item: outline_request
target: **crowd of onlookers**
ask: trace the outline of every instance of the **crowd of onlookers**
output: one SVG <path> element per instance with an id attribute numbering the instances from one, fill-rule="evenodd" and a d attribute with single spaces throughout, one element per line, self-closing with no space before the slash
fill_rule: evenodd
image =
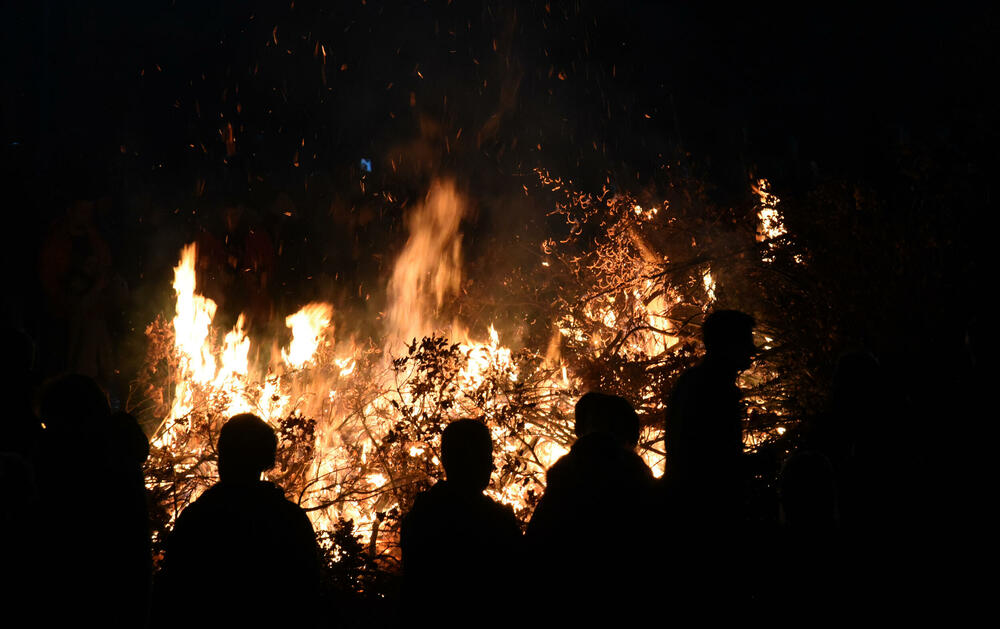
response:
<path id="1" fill-rule="evenodd" d="M 476 419 L 458 419 L 444 429 L 439 457 L 446 477 L 418 495 L 401 522 L 402 588 L 395 621 L 469 626 L 711 623 L 762 616 L 813 623 L 845 622 L 874 608 L 889 613 L 924 590 L 912 543 L 921 529 L 913 504 L 910 458 L 895 442 L 899 401 L 888 394 L 877 359 L 861 351 L 843 356 L 838 364 L 829 412 L 804 426 L 799 448 L 786 457 L 779 477 L 780 519 L 772 528 L 752 523 L 746 512 L 743 408 L 737 378 L 754 360 L 753 319 L 742 312 L 721 310 L 707 316 L 702 327 L 706 356 L 678 379 L 666 399 L 664 475 L 657 479 L 637 452 L 641 422 L 628 399 L 595 391 L 583 395 L 575 406 L 575 443 L 547 472 L 545 489 L 524 531 L 510 508 L 484 495 L 493 471 L 493 445 L 487 425 Z M 7 613 L 33 618 L 32 626 L 286 626 L 336 624 L 337 612 L 320 605 L 321 556 L 306 512 L 261 476 L 276 463 L 277 437 L 269 424 L 249 413 L 228 419 L 217 439 L 219 481 L 179 514 L 154 580 L 143 470 L 150 446 L 134 417 L 110 408 L 107 396 L 91 377 L 75 374 L 51 379 L 41 388 L 33 408 L 24 365 L 31 365 L 32 343 L 24 334 L 10 331 L 5 415 L 0 446 L 0 516 Z"/>

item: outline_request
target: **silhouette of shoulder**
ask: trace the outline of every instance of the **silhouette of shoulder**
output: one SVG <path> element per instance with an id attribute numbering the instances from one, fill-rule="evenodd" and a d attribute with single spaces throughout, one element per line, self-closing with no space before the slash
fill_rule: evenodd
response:
<path id="1" fill-rule="evenodd" d="M 456 490 L 446 481 L 440 481 L 416 498 L 412 508 L 403 519 L 401 531 L 402 560 L 407 607 L 418 609 L 415 617 L 444 626 L 475 624 L 479 626 L 501 626 L 505 613 L 499 610 L 490 617 L 482 617 L 483 611 L 499 596 L 510 589 L 520 556 L 521 531 L 512 509 L 496 502 L 481 493 Z"/>
<path id="2" fill-rule="evenodd" d="M 678 379 L 669 397 L 672 403 L 680 405 L 682 411 L 692 411 L 687 405 L 693 402 L 701 403 L 712 402 L 718 405 L 738 403 L 741 394 L 734 382 L 732 376 L 723 371 L 703 362 L 685 371 Z"/>
<path id="3" fill-rule="evenodd" d="M 300 507 L 286 499 L 281 489 L 269 482 L 261 481 L 252 484 L 232 483 L 219 483 L 209 489 L 183 512 L 179 518 L 172 537 L 172 545 L 187 543 L 189 536 L 196 535 L 207 545 L 215 549 L 212 554 L 224 552 L 227 548 L 239 546 L 243 543 L 256 543 L 269 542 L 284 546 L 291 545 L 297 542 L 310 546 L 315 544 L 311 522 Z M 285 537 L 290 534 L 296 537 Z"/>
<path id="4" fill-rule="evenodd" d="M 195 608 L 190 615 L 205 627 L 217 623 L 248 626 L 262 626 L 272 622 L 309 619 L 315 610 L 319 573 L 319 555 L 311 522 L 300 507 L 286 499 L 282 491 L 270 482 L 258 481 L 253 483 L 217 483 L 182 512 L 168 541 L 164 571 L 166 592 L 180 595 L 203 582 L 206 574 L 212 575 L 214 597 L 200 599 L 192 603 Z M 289 596 L 300 603 L 288 605 Z"/>
<path id="5" fill-rule="evenodd" d="M 299 506 L 288 500 L 282 490 L 271 482 L 260 481 L 249 484 L 220 482 L 210 488 L 184 511 L 181 517 L 196 517 L 213 513 L 218 509 L 220 518 L 234 508 L 249 510 L 263 509 L 265 512 L 275 508 L 300 515 L 308 522 L 307 518 Z"/>
<path id="6" fill-rule="evenodd" d="M 733 376 L 708 364 L 702 363 L 688 370 L 681 375 L 671 393 L 667 405 L 665 431 L 668 467 L 675 468 L 690 465 L 701 467 L 714 465 L 718 456 L 739 456 L 742 451 L 742 407 L 740 390 L 735 384 Z"/>
<path id="7" fill-rule="evenodd" d="M 511 507 L 497 502 L 482 493 L 476 493 L 468 494 L 454 490 L 447 481 L 440 481 L 433 486 L 416 497 L 411 514 L 451 509 L 464 511 L 471 515 L 475 514 L 487 517 L 509 517 L 512 521 L 517 522 Z"/>
<path id="8" fill-rule="evenodd" d="M 483 617 L 491 602 L 512 588 L 514 571 L 519 562 L 521 531 L 512 509 L 494 501 L 483 493 L 488 486 L 492 469 L 492 442 L 489 430 L 483 422 L 472 419 L 460 419 L 449 424 L 441 435 L 441 460 L 446 478 L 417 496 L 412 507 L 403 519 L 400 533 L 405 607 L 413 612 L 421 625 L 426 621 L 441 626 L 498 626 L 506 624 L 506 612 L 494 611 Z"/>
<path id="9" fill-rule="evenodd" d="M 608 502 L 624 505 L 644 505 L 654 481 L 651 471 L 639 455 L 633 451 L 622 447 L 612 435 L 605 433 L 592 433 L 577 440 L 568 453 L 559 459 L 547 472 L 546 491 L 529 524 L 529 534 L 546 538 L 552 535 L 564 535 L 569 531 L 587 527 L 588 521 L 602 527 L 601 514 L 609 513 L 601 506 Z"/>
<path id="10" fill-rule="evenodd" d="M 627 625 L 633 620 L 627 601 L 633 597 L 640 598 L 639 568 L 634 550 L 646 535 L 645 524 L 653 493 L 653 475 L 640 456 L 610 433 L 597 432 L 581 436 L 568 452 L 548 469 L 546 489 L 533 514 L 527 530 L 527 540 L 534 558 L 547 566 L 547 581 L 550 587 L 549 598 L 543 605 L 548 622 L 565 622 L 571 625 L 589 625 L 597 617 L 612 616 Z"/>
<path id="11" fill-rule="evenodd" d="M 633 484 L 642 485 L 652 482 L 652 473 L 640 456 L 633 451 L 622 447 L 611 435 L 604 433 L 595 433 L 580 438 L 574 444 L 569 452 L 558 460 L 547 472 L 547 491 L 558 490 L 575 486 L 586 487 L 590 489 L 606 488 L 618 491 L 630 488 Z"/>
<path id="12" fill-rule="evenodd" d="M 410 512 L 404 517 L 402 525 L 404 564 L 409 563 L 413 569 L 412 560 L 425 549 L 436 553 L 447 552 L 450 547 L 461 553 L 498 548 L 515 544 L 520 534 L 519 525 L 511 507 L 498 503 L 481 493 L 460 492 L 451 487 L 447 481 L 440 481 L 426 491 L 418 495 Z"/>

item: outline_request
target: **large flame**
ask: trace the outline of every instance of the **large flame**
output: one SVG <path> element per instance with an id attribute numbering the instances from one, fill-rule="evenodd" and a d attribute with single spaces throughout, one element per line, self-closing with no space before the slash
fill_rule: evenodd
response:
<path id="1" fill-rule="evenodd" d="M 173 321 L 177 354 L 179 358 L 179 369 L 171 417 L 176 418 L 187 414 L 191 408 L 191 382 L 202 384 L 209 382 L 215 377 L 216 363 L 209 340 L 211 325 L 217 309 L 215 302 L 195 293 L 196 285 L 195 263 L 197 254 L 195 244 L 190 244 L 182 250 L 180 262 L 175 269 L 174 289 L 176 296 L 175 314 Z"/>
<path id="2" fill-rule="evenodd" d="M 388 287 L 390 304 L 389 315 L 390 334 L 405 341 L 426 334 L 436 327 L 438 314 L 446 299 L 454 296 L 460 288 L 462 279 L 462 264 L 460 224 L 465 212 L 466 204 L 452 180 L 437 180 L 432 184 L 424 202 L 409 215 L 407 222 L 410 233 L 408 240 L 395 265 Z"/>

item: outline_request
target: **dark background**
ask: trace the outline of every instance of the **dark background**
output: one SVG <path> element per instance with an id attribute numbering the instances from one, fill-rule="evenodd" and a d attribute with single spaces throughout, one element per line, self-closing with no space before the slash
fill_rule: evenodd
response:
<path id="1" fill-rule="evenodd" d="M 537 166 L 593 189 L 606 183 L 638 192 L 655 188 L 666 164 L 705 181 L 716 204 L 749 204 L 753 178 L 768 177 L 790 213 L 821 211 L 795 200 L 832 181 L 873 190 L 884 202 L 879 224 L 894 245 L 905 248 L 909 224 L 924 223 L 940 236 L 934 260 L 915 272 L 934 276 L 899 312 L 920 313 L 918 332 L 946 328 L 954 345 L 988 293 L 989 212 L 993 205 L 992 157 L 996 142 L 997 24 L 993 8 L 961 3 L 901 3 L 808 5 L 627 2 L 266 2 L 170 1 L 81 3 L 43 0 L 5 5 L 2 76 L 4 203 L 7 218 L 5 316 L 9 322 L 44 337 L 44 299 L 37 280 L 38 249 L 71 200 L 99 199 L 96 219 L 132 296 L 121 330 L 134 338 L 153 314 L 168 308 L 170 270 L 179 249 L 199 228 L 221 230 L 223 206 L 238 198 L 275 237 L 282 274 L 275 298 L 287 312 L 315 296 L 350 302 L 362 312 L 405 238 L 401 219 L 406 203 L 420 198 L 433 174 L 452 173 L 476 199 L 476 212 L 467 222 L 467 248 L 482 245 L 543 210 L 529 201 L 511 203 Z M 360 171 L 360 158 L 373 159 L 373 173 Z"/>

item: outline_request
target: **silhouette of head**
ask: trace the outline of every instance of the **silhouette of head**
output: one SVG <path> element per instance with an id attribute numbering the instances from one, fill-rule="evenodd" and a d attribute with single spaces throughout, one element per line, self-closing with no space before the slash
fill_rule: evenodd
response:
<path id="1" fill-rule="evenodd" d="M 640 424 L 638 416 L 634 408 L 630 402 L 621 396 L 609 396 L 609 408 L 613 422 L 611 431 L 627 448 L 635 448 L 638 444 L 640 433 Z"/>
<path id="2" fill-rule="evenodd" d="M 630 403 L 623 397 L 596 392 L 588 392 L 579 399 L 575 407 L 575 421 L 574 430 L 578 438 L 595 433 L 608 433 L 617 438 L 625 447 L 634 448 L 638 443 L 640 428 L 638 416 Z"/>
<path id="3" fill-rule="evenodd" d="M 112 414 L 111 418 L 112 432 L 112 440 L 114 444 L 114 449 L 123 460 L 140 465 L 148 458 L 150 451 L 149 441 L 134 416 L 124 411 L 119 411 Z"/>
<path id="4" fill-rule="evenodd" d="M 471 419 L 461 419 L 449 424 L 442 433 L 441 446 L 441 459 L 449 484 L 469 492 L 481 492 L 488 486 L 493 467 L 492 454 L 492 442 L 489 430 L 484 423 Z"/>
<path id="5" fill-rule="evenodd" d="M 746 313 L 734 310 L 717 310 L 708 315 L 703 323 L 702 332 L 707 356 L 717 363 L 734 370 L 741 371 L 750 367 L 752 358 L 757 352 L 753 339 L 754 318 Z"/>
<path id="6" fill-rule="evenodd" d="M 261 473 L 274 466 L 277 447 L 277 440 L 274 430 L 265 422 L 257 416 L 248 413 L 237 415 L 228 420 L 220 432 L 218 443 L 218 463 L 220 479 L 225 481 L 250 482 L 259 480 Z"/>
<path id="7" fill-rule="evenodd" d="M 105 394 L 92 378 L 80 374 L 68 374 L 53 379 L 44 386 L 39 401 L 39 415 L 47 430 L 54 434 L 78 434 L 91 433 L 108 429 L 110 425 L 111 409 Z"/>
<path id="8" fill-rule="evenodd" d="M 575 417 L 574 430 L 577 437 L 581 437 L 600 430 L 600 424 L 606 405 L 605 401 L 606 395 L 598 392 L 591 391 L 583 395 L 578 401 L 575 406 L 574 413 Z"/>

